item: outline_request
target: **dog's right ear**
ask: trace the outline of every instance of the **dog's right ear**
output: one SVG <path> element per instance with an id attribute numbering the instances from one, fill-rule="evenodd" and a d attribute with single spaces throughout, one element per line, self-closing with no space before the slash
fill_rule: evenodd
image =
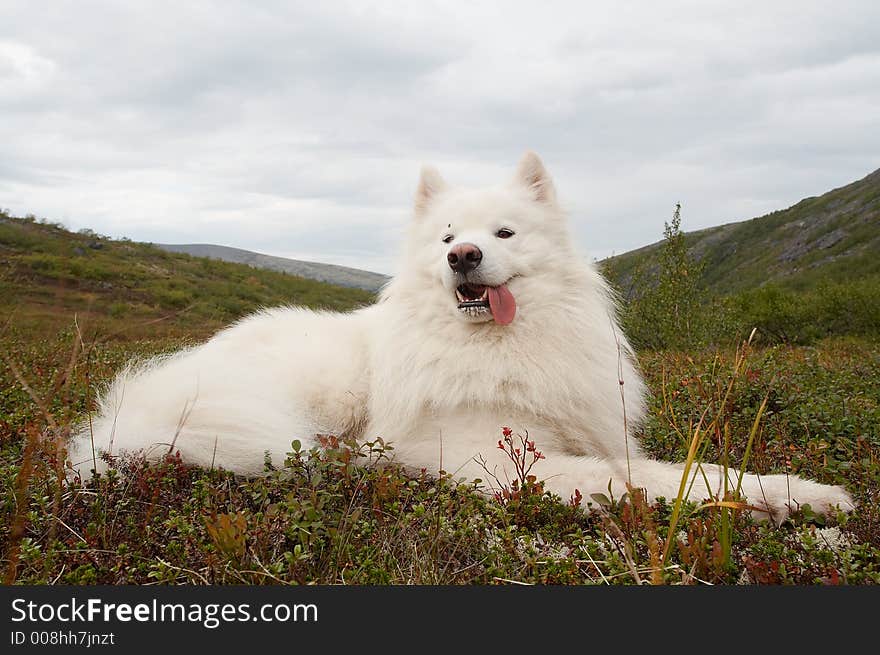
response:
<path id="1" fill-rule="evenodd" d="M 446 189 L 447 185 L 437 169 L 431 166 L 422 166 L 421 173 L 415 199 L 415 210 L 417 215 L 423 214 L 434 197 Z"/>

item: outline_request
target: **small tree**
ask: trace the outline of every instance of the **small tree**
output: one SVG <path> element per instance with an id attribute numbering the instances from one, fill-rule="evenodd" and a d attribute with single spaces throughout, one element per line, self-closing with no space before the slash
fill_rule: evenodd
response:
<path id="1" fill-rule="evenodd" d="M 632 297 L 624 313 L 625 326 L 636 344 L 652 348 L 683 348 L 696 345 L 703 335 L 700 281 L 704 267 L 688 253 L 685 236 L 681 229 L 681 204 L 677 202 L 671 222 L 664 222 L 663 241 L 658 254 L 657 266 L 649 270 L 641 269 L 634 276 Z"/>
<path id="2" fill-rule="evenodd" d="M 681 204 L 677 202 L 671 223 L 664 223 L 664 242 L 660 254 L 660 272 L 658 291 L 661 302 L 667 312 L 664 324 L 668 346 L 689 346 L 694 344 L 699 334 L 700 296 L 699 281 L 702 276 L 703 266 L 688 254 L 684 233 L 681 230 Z"/>

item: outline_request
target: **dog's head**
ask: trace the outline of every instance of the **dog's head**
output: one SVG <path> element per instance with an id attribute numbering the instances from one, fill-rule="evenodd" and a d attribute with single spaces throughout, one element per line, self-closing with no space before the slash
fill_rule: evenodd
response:
<path id="1" fill-rule="evenodd" d="M 518 303 L 525 299 L 536 301 L 543 291 L 552 289 L 553 276 L 559 274 L 571 255 L 570 241 L 563 214 L 557 203 L 553 183 L 539 157 L 531 151 L 524 155 L 513 178 L 508 184 L 476 190 L 449 188 L 435 168 L 423 167 L 416 195 L 415 208 L 407 252 L 408 270 L 418 269 L 420 279 L 432 288 L 422 290 L 424 302 L 436 303 L 466 322 L 477 323 L 492 321 L 500 325 L 510 324 L 516 319 Z"/>

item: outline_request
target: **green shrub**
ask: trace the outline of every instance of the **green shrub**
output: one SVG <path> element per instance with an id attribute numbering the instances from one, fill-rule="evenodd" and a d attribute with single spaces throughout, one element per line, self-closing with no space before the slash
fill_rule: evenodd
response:
<path id="1" fill-rule="evenodd" d="M 57 272 L 60 268 L 59 263 L 59 259 L 53 255 L 34 253 L 22 257 L 21 261 L 34 271 L 44 274 L 51 274 Z"/>
<path id="2" fill-rule="evenodd" d="M 822 283 L 812 290 L 800 292 L 783 289 L 777 286 L 769 286 L 741 293 L 733 297 L 736 319 L 742 329 L 756 328 L 764 341 L 771 343 L 812 343 L 829 336 L 861 335 L 866 336 L 880 336 L 880 277 L 870 277 L 865 279 L 851 282 Z"/>
<path id="3" fill-rule="evenodd" d="M 653 348 L 684 348 L 702 343 L 706 336 L 705 321 L 707 317 L 701 306 L 700 279 L 702 275 L 702 265 L 689 255 L 681 227 L 680 204 L 677 204 L 671 222 L 664 223 L 664 238 L 659 257 L 659 269 L 655 271 L 640 269 L 635 272 L 633 280 L 633 294 L 624 308 L 622 319 L 626 332 L 637 346 Z"/>
<path id="4" fill-rule="evenodd" d="M 168 307 L 176 309 L 181 309 L 189 305 L 193 301 L 191 294 L 184 290 L 180 289 L 165 289 L 156 292 L 156 298 L 160 305 L 164 307 Z"/>
<path id="5" fill-rule="evenodd" d="M 129 310 L 127 303 L 115 302 L 110 305 L 108 312 L 112 317 L 117 318 L 121 317 L 127 314 Z"/>

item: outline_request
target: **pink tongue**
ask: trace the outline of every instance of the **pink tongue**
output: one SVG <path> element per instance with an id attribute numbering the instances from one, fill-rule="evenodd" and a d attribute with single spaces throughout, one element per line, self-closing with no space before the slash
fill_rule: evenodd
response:
<path id="1" fill-rule="evenodd" d="M 516 311 L 516 301 L 506 285 L 488 288 L 488 297 L 491 311 L 495 322 L 502 325 L 507 325 L 513 321 Z"/>

